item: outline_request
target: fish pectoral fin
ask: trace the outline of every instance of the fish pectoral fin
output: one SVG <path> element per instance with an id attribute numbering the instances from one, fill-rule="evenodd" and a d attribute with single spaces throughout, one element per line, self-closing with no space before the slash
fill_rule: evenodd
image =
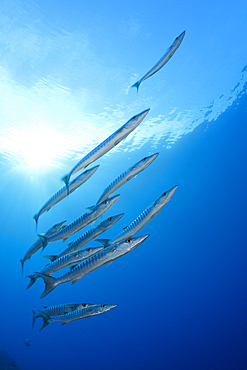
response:
<path id="1" fill-rule="evenodd" d="M 111 261 L 107 263 L 106 266 L 106 267 L 110 266 L 113 261 Z"/>
<path id="2" fill-rule="evenodd" d="M 63 326 L 68 323 L 66 322 L 64 322 L 60 325 Z"/>
<path id="3" fill-rule="evenodd" d="M 81 279 L 79 278 L 78 279 L 74 279 L 72 282 L 72 286 L 73 285 Z"/>
<path id="4" fill-rule="evenodd" d="M 64 242 L 69 238 L 67 237 L 65 238 L 64 238 L 62 242 Z"/>

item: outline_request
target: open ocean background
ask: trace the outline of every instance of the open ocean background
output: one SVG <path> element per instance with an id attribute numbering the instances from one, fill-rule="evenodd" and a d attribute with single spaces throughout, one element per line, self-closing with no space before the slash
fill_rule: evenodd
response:
<path id="1" fill-rule="evenodd" d="M 0 148 L 1 301 L 0 348 L 6 351 L 23 370 L 90 369 L 247 370 L 247 250 L 246 246 L 247 214 L 247 60 L 246 31 L 247 1 L 196 1 L 93 1 L 2 0 L 0 12 Z M 61 179 L 81 158 L 133 116 L 148 108 L 150 112 L 137 129 L 111 151 L 88 167 L 100 164 L 98 171 L 75 192 L 39 218 L 38 232 L 44 232 L 54 224 L 64 220 L 70 223 L 85 213 L 98 199 L 102 192 L 116 177 L 145 156 L 159 152 L 159 156 L 149 167 L 117 191 L 121 195 L 115 204 L 94 225 L 111 216 L 124 212 L 122 219 L 100 237 L 113 238 L 164 192 L 177 184 L 177 191 L 162 211 L 137 234 L 150 234 L 149 238 L 132 252 L 88 274 L 72 287 L 70 283 L 60 285 L 43 299 L 39 298 L 44 289 L 44 282 L 40 279 L 26 291 L 29 280 L 26 276 L 42 269 L 47 262 L 43 255 L 59 253 L 72 241 L 89 229 L 91 225 L 71 237 L 64 244 L 60 241 L 49 244 L 43 254 L 39 251 L 25 262 L 22 276 L 20 260 L 37 238 L 33 216 L 49 198 L 63 186 Z M 66 324 L 53 323 L 39 333 L 43 320 L 38 318 L 32 330 L 32 308 L 37 312 L 45 306 L 77 302 L 118 304 L 108 313 Z M 138 93 L 130 87 L 151 68 L 185 29 L 186 33 L 180 46 L 168 63 L 157 73 L 142 83 Z M 30 339 L 30 347 L 25 345 L 25 339 Z M 99 245 L 94 241 L 86 246 Z"/>

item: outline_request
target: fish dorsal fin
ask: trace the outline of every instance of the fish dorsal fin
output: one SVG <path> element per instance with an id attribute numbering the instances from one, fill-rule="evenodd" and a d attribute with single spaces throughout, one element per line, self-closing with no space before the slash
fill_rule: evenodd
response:
<path id="1" fill-rule="evenodd" d="M 104 248 L 108 247 L 109 243 L 109 241 L 112 239 L 98 239 L 94 240 L 96 241 L 103 244 Z"/>
<path id="2" fill-rule="evenodd" d="M 47 255 L 43 257 L 50 259 L 51 262 L 55 261 L 57 256 L 55 255 Z"/>
<path id="3" fill-rule="evenodd" d="M 85 209 L 88 209 L 89 211 L 93 211 L 95 208 L 95 206 L 90 206 Z"/>
<path id="4" fill-rule="evenodd" d="M 74 265 L 69 266 L 70 270 L 74 269 L 78 264 L 74 264 Z"/>

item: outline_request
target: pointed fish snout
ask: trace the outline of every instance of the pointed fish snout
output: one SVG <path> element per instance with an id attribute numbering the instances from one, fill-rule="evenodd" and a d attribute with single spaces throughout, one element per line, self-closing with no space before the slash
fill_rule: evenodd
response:
<path id="1" fill-rule="evenodd" d="M 147 234 L 137 237 L 132 238 L 132 240 L 136 241 L 135 242 L 135 247 L 139 246 L 139 245 L 147 239 L 150 235 L 151 234 Z"/>
<path id="2" fill-rule="evenodd" d="M 177 184 L 176 186 L 175 186 L 169 190 L 170 196 L 172 196 L 176 190 L 178 186 Z"/>
<path id="3" fill-rule="evenodd" d="M 143 120 L 150 110 L 150 108 L 149 108 L 145 110 L 139 114 L 139 117 L 142 121 Z"/>

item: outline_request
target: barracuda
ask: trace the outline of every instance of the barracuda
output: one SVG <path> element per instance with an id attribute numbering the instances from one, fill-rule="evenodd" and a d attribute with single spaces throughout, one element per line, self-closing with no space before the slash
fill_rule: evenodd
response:
<path id="1" fill-rule="evenodd" d="M 80 249 L 88 243 L 107 230 L 112 227 L 115 223 L 119 221 L 124 214 L 124 213 L 118 215 L 110 217 L 102 222 L 97 226 L 89 230 L 80 237 L 73 242 L 68 244 L 68 246 L 63 252 L 56 256 L 47 256 L 53 261 L 66 255 L 79 250 Z"/>
<path id="2" fill-rule="evenodd" d="M 140 85 L 143 81 L 151 76 L 162 68 L 169 60 L 173 55 L 177 49 L 180 45 L 184 37 L 185 33 L 185 31 L 179 35 L 174 41 L 171 46 L 170 46 L 166 52 L 156 64 L 144 75 L 141 79 L 131 86 L 132 87 L 137 87 L 137 93 Z"/>
<path id="3" fill-rule="evenodd" d="M 52 306 L 46 307 L 48 306 L 44 306 L 44 307 L 42 310 L 43 313 L 50 316 L 66 314 L 70 312 L 88 307 L 95 306 L 95 304 L 81 303 L 70 303 L 68 304 L 64 304 Z M 32 327 L 33 329 L 36 319 L 38 318 L 42 318 L 43 316 L 40 312 L 40 311 L 36 313 L 34 312 L 36 311 L 32 310 L 33 314 L 33 318 Z"/>
<path id="4" fill-rule="evenodd" d="M 40 238 L 33 243 L 32 245 L 28 250 L 24 256 L 23 259 L 20 260 L 22 267 L 22 272 L 23 274 L 24 263 L 26 260 L 31 258 L 31 256 L 41 248 L 43 247 L 43 244 Z M 66 221 L 63 221 L 51 227 L 44 235 L 47 239 L 48 238 L 55 234 L 65 226 Z"/>
<path id="5" fill-rule="evenodd" d="M 97 204 L 98 204 L 106 199 L 114 192 L 120 187 L 130 180 L 150 165 L 158 155 L 158 153 L 155 154 L 144 158 L 124 172 L 117 178 L 105 189 L 97 202 Z"/>
<path id="6" fill-rule="evenodd" d="M 113 148 L 125 138 L 138 126 L 148 113 L 150 109 L 147 109 L 139 114 L 134 116 L 121 127 L 101 143 L 80 160 L 71 170 L 68 175 L 64 176 L 62 180 L 64 181 L 67 187 L 71 176 L 78 171 L 83 168 L 87 166 L 98 159 Z"/>
<path id="7" fill-rule="evenodd" d="M 44 274 L 49 275 L 52 273 L 57 271 L 68 266 L 76 264 L 98 252 L 104 248 L 102 247 L 90 247 L 80 251 L 69 254 L 68 254 L 57 259 L 46 266 L 40 272 Z M 26 289 L 29 289 L 35 282 L 39 277 L 39 275 L 35 274 L 31 275 L 26 276 L 29 277 L 30 281 Z"/>
<path id="8" fill-rule="evenodd" d="M 43 325 L 40 330 L 40 331 L 46 327 L 46 326 L 52 322 L 62 322 L 62 326 L 68 323 L 69 322 L 84 318 L 86 318 L 100 314 L 104 313 L 116 307 L 118 305 L 114 304 L 113 305 L 107 304 L 101 304 L 103 305 L 88 306 L 90 307 L 82 308 L 82 309 L 67 313 L 67 314 L 50 317 L 50 316 L 41 311 L 40 312 L 40 313 L 43 317 L 44 321 Z"/>
<path id="9" fill-rule="evenodd" d="M 71 182 L 68 185 L 68 190 L 66 186 L 65 186 L 61 189 L 49 199 L 34 217 L 34 218 L 36 222 L 36 227 L 37 229 L 38 220 L 41 215 L 52 207 L 67 196 L 69 194 L 70 194 L 75 191 L 75 190 L 89 179 L 99 167 L 99 166 L 100 165 L 96 166 L 91 169 L 85 171 L 75 179 Z"/>
<path id="10" fill-rule="evenodd" d="M 111 207 L 119 197 L 121 195 L 117 195 L 113 197 L 106 200 L 98 205 L 95 206 L 91 211 L 86 213 L 64 228 L 52 236 L 48 238 L 47 237 L 42 235 L 38 235 L 42 241 L 43 243 L 43 248 L 45 248 L 47 244 L 54 241 L 62 239 L 63 239 L 64 242 L 70 236 L 97 219 L 99 217 Z"/>
<path id="11" fill-rule="evenodd" d="M 96 241 L 100 242 L 105 246 L 103 247 L 107 247 L 127 238 L 131 237 L 147 224 L 150 220 L 155 217 L 168 202 L 171 198 L 177 188 L 177 186 L 176 186 L 162 194 L 158 199 L 143 211 L 134 221 L 119 234 L 114 238 L 109 240 L 110 239 L 96 239 Z"/>
<path id="12" fill-rule="evenodd" d="M 63 275 L 57 278 L 52 277 L 48 275 L 37 272 L 34 272 L 38 275 L 43 278 L 45 285 L 45 289 L 40 298 L 43 298 L 57 286 L 60 284 L 70 281 L 72 281 L 72 285 L 73 284 L 80 280 L 82 277 L 103 265 L 109 263 L 133 250 L 145 240 L 150 236 L 148 235 L 143 235 L 143 236 L 132 238 L 108 247 L 95 254 L 91 257 L 78 265 L 70 271 Z"/>

